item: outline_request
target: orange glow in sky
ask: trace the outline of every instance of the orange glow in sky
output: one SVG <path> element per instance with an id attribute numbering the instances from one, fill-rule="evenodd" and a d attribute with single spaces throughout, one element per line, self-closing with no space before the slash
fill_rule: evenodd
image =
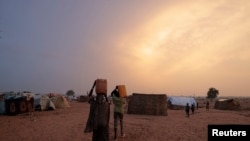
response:
<path id="1" fill-rule="evenodd" d="M 249 46 L 250 24 L 250 2 L 246 0 L 238 1 L 229 0 L 207 1 L 200 0 L 186 1 L 171 0 L 161 1 L 147 1 L 143 3 L 132 0 L 110 2 L 98 0 L 94 1 L 43 1 L 28 3 L 4 1 L 0 6 L 0 38 L 0 62 L 1 66 L 0 73 L 2 77 L 0 81 L 0 91 L 20 91 L 27 90 L 39 93 L 53 92 L 64 93 L 71 88 L 78 94 L 86 94 L 90 89 L 95 79 L 99 78 L 108 79 L 108 92 L 111 92 L 115 85 L 120 84 L 126 85 L 128 94 L 137 93 L 163 93 L 168 95 L 205 96 L 209 88 L 213 87 L 219 90 L 221 96 L 250 96 L 250 50 Z"/>

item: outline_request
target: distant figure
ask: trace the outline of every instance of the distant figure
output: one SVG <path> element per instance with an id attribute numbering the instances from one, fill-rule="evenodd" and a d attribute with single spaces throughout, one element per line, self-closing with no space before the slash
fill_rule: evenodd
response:
<path id="1" fill-rule="evenodd" d="M 194 102 L 191 106 L 191 109 L 193 115 L 195 110 L 195 105 Z"/>
<path id="2" fill-rule="evenodd" d="M 190 107 L 188 102 L 185 107 L 186 117 L 190 118 L 189 117 L 189 115 Z"/>
<path id="3" fill-rule="evenodd" d="M 207 101 L 206 106 L 206 111 L 209 111 L 209 101 Z"/>
<path id="4" fill-rule="evenodd" d="M 116 87 L 111 93 L 112 99 L 114 106 L 114 140 L 116 141 L 117 137 L 117 133 L 118 121 L 120 121 L 120 129 L 121 137 L 125 137 L 123 126 L 124 109 L 123 106 L 124 108 L 124 98 L 120 97 L 120 95 L 118 91 L 118 86 L 116 86 Z"/>
<path id="5" fill-rule="evenodd" d="M 199 107 L 198 106 L 198 101 L 197 103 L 196 107 L 197 105 L 197 111 Z"/>

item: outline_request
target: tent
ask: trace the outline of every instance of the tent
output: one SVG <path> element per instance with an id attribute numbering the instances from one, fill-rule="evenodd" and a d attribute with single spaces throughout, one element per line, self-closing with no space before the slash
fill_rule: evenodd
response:
<path id="1" fill-rule="evenodd" d="M 77 97 L 75 96 L 67 96 L 67 99 L 70 101 L 76 101 L 77 99 Z"/>
<path id="2" fill-rule="evenodd" d="M 58 95 L 50 98 L 51 100 L 54 104 L 56 108 L 65 108 L 70 107 L 70 106 L 67 100 L 64 96 L 63 96 Z"/>
<path id="3" fill-rule="evenodd" d="M 188 102 L 189 104 L 190 107 L 193 103 L 194 104 L 196 105 L 196 100 L 192 97 L 181 97 L 175 96 L 171 96 L 167 98 L 168 107 L 171 109 L 183 109 L 187 104 Z"/>
<path id="4" fill-rule="evenodd" d="M 88 96 L 80 95 L 82 96 L 78 97 L 78 101 L 81 102 L 88 102 L 89 101 L 89 97 Z"/>
<path id="5" fill-rule="evenodd" d="M 56 108 L 54 104 L 51 100 L 47 95 L 37 94 L 34 96 L 34 106 L 36 110 L 42 110 L 40 111 L 51 110 L 55 110 Z"/>
<path id="6" fill-rule="evenodd" d="M 240 110 L 241 108 L 239 101 L 236 99 L 217 99 L 214 106 L 215 109 L 224 110 Z"/>
<path id="7" fill-rule="evenodd" d="M 32 112 L 33 110 L 34 100 L 31 92 L 29 95 L 27 92 L 26 96 L 23 92 L 14 93 L 16 92 L 6 92 L 2 94 L 1 93 L 0 100 L 0 114 L 14 115 L 21 114 L 28 112 Z"/>

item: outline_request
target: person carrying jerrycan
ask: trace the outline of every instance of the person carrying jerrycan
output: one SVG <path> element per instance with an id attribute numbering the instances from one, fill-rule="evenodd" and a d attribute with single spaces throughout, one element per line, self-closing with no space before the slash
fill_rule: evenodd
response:
<path id="1" fill-rule="evenodd" d="M 125 101 L 123 97 L 122 98 L 118 90 L 118 86 L 116 86 L 114 90 L 113 90 L 111 94 L 113 103 L 114 105 L 114 140 L 116 141 L 117 137 L 117 133 L 118 121 L 120 121 L 120 131 L 121 137 L 125 137 L 123 125 L 124 109 L 124 107 Z"/>

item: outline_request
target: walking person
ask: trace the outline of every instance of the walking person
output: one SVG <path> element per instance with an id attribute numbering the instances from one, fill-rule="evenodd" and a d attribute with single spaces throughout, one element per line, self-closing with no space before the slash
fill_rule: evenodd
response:
<path id="1" fill-rule="evenodd" d="M 193 115 L 195 110 L 195 105 L 194 102 L 191 106 L 191 109 Z"/>
<path id="2" fill-rule="evenodd" d="M 90 110 L 89 115 L 86 126 L 84 130 L 85 133 L 88 133 L 93 132 L 92 137 L 92 141 L 109 141 L 109 129 L 110 109 L 110 103 L 107 98 L 107 81 L 102 79 L 97 79 L 94 83 L 90 91 L 89 98 L 90 98 L 89 102 L 90 106 Z M 93 89 L 96 85 L 96 96 L 94 96 L 92 95 L 93 91 Z"/>
<path id="3" fill-rule="evenodd" d="M 185 107 L 186 117 L 190 118 L 189 117 L 190 107 L 188 102 Z"/>
<path id="4" fill-rule="evenodd" d="M 113 103 L 114 105 L 114 140 L 116 141 L 117 137 L 117 131 L 118 125 L 118 121 L 120 121 L 120 131 L 121 137 L 125 137 L 123 125 L 124 111 L 124 106 L 125 102 L 123 97 L 121 97 L 119 92 L 118 90 L 118 86 L 116 86 L 114 90 L 113 90 L 111 94 Z"/>
<path id="5" fill-rule="evenodd" d="M 207 101 L 206 106 L 206 111 L 209 111 L 209 101 Z"/>

